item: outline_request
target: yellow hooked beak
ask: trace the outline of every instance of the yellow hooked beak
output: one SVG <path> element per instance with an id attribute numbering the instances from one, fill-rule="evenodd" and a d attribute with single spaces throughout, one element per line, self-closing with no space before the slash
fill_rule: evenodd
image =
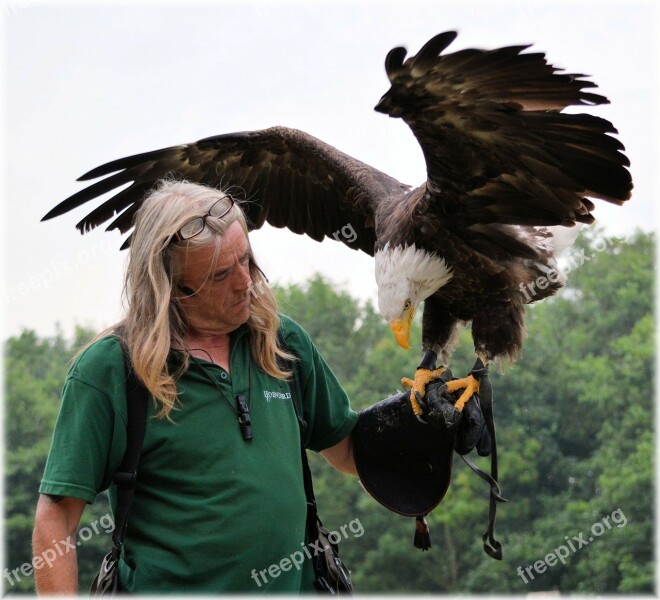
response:
<path id="1" fill-rule="evenodd" d="M 390 320 L 390 326 L 397 342 L 403 349 L 410 349 L 409 339 L 410 337 L 410 329 L 415 310 L 414 305 L 410 309 L 406 310 L 402 313 L 402 319 Z"/>

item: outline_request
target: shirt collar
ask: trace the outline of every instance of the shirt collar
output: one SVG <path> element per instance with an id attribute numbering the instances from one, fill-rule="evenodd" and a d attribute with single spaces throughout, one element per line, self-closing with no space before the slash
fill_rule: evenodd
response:
<path id="1" fill-rule="evenodd" d="M 244 323 L 232 332 L 230 334 L 230 355 L 236 344 L 241 338 L 249 333 L 249 327 L 247 323 Z M 168 363 L 168 367 L 176 369 L 182 364 L 182 353 L 179 351 L 171 348 L 167 359 Z"/>

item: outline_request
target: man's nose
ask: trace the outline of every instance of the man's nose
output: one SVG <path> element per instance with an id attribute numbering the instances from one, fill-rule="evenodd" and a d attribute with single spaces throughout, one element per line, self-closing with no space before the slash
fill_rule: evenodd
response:
<path id="1" fill-rule="evenodd" d="M 250 274 L 249 265 L 239 267 L 236 279 L 236 285 L 237 289 L 242 290 L 246 290 L 250 288 L 252 284 L 252 282 Z"/>

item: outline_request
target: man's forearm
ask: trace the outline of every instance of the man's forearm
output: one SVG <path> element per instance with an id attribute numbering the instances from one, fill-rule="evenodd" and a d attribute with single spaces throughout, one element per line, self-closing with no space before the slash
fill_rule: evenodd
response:
<path id="1" fill-rule="evenodd" d="M 35 558 L 40 558 L 39 568 L 35 568 L 34 573 L 36 590 L 38 594 L 76 594 L 78 587 L 77 554 L 75 547 L 75 539 L 68 535 L 63 528 L 52 525 L 43 524 L 35 528 L 33 536 L 33 554 Z"/>
<path id="2" fill-rule="evenodd" d="M 342 440 L 336 445 L 321 452 L 325 459 L 336 469 L 353 475 L 357 475 L 357 471 L 353 454 L 353 438 L 351 433 Z"/>
<path id="3" fill-rule="evenodd" d="M 84 506 L 84 501 L 68 498 L 64 498 L 59 501 L 42 495 L 37 506 L 33 536 L 33 560 L 36 591 L 40 594 L 76 594 L 78 589 L 78 576 L 76 544 L 75 540 L 77 528 Z"/>

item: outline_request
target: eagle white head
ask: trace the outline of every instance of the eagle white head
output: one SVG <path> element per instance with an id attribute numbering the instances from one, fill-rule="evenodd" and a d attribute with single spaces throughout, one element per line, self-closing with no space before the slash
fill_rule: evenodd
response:
<path id="1" fill-rule="evenodd" d="M 410 348 L 409 339 L 410 327 L 417 305 L 430 296 L 447 283 L 452 277 L 451 269 L 443 258 L 413 245 L 391 247 L 388 242 L 384 248 L 375 253 L 375 273 L 378 290 L 378 303 L 380 312 L 388 321 L 399 344 L 406 349 Z"/>

